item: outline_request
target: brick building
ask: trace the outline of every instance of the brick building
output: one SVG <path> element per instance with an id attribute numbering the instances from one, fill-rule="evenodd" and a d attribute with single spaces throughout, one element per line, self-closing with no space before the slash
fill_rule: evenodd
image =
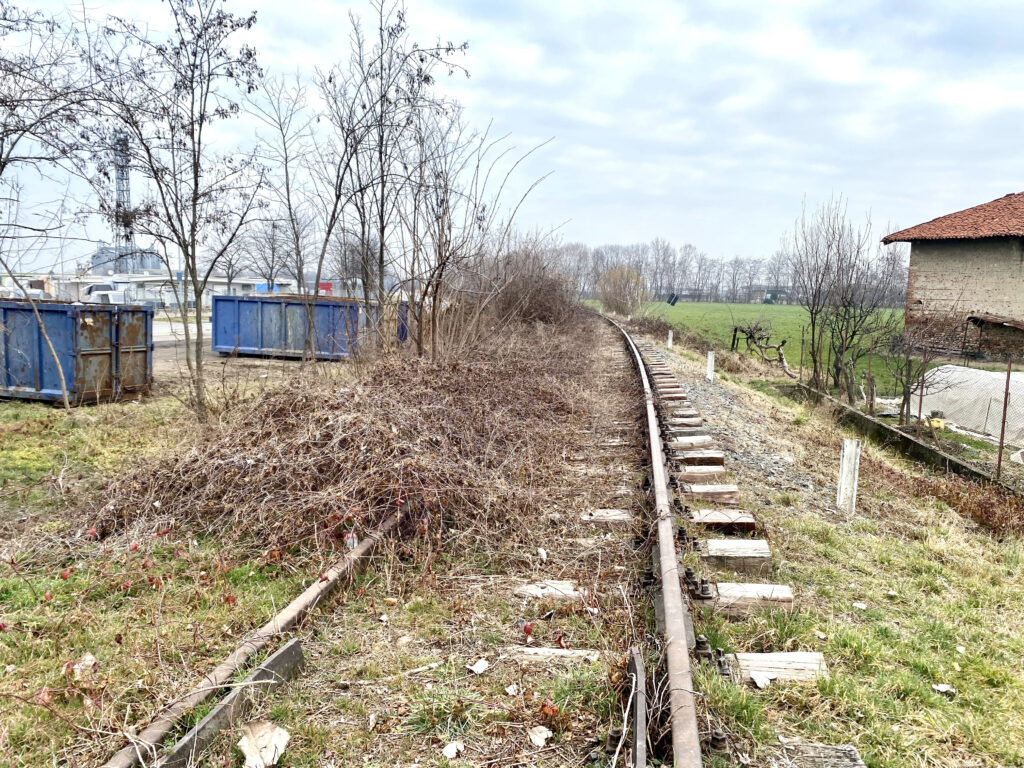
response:
<path id="1" fill-rule="evenodd" d="M 1009 353 L 1018 358 L 1024 350 L 1024 193 L 1017 193 L 890 234 L 883 239 L 882 243 L 905 242 L 911 243 L 905 322 L 908 332 L 917 332 L 922 343 L 943 351 L 983 354 L 999 358 Z"/>

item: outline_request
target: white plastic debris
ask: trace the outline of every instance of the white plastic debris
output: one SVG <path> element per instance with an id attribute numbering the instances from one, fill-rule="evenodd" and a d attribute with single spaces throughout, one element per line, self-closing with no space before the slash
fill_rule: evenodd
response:
<path id="1" fill-rule="evenodd" d="M 868 607 L 865 603 L 861 602 L 855 602 L 851 605 L 855 608 L 862 611 L 867 610 L 867 606 Z"/>
<path id="2" fill-rule="evenodd" d="M 777 675 L 760 671 L 752 671 L 750 674 L 751 679 L 757 688 L 762 690 L 766 688 Z"/>
<path id="3" fill-rule="evenodd" d="M 284 752 L 291 735 L 284 729 L 268 721 L 258 720 L 244 725 L 241 730 L 243 734 L 237 745 L 245 757 L 244 768 L 269 768 L 277 764 Z"/>
<path id="4" fill-rule="evenodd" d="M 941 694 L 951 696 L 956 693 L 956 689 L 952 686 L 948 684 L 942 683 L 932 685 L 932 689 L 937 692 Z"/>
<path id="5" fill-rule="evenodd" d="M 539 725 L 528 730 L 528 736 L 532 744 L 539 748 L 543 748 L 546 744 L 547 740 L 553 735 L 552 731 L 545 726 Z"/>
<path id="6" fill-rule="evenodd" d="M 540 558 L 542 562 L 547 562 L 547 551 L 543 548 L 539 547 L 537 551 Z"/>
<path id="7" fill-rule="evenodd" d="M 86 653 L 80 660 L 72 665 L 70 670 L 73 680 L 79 681 L 93 673 L 98 667 L 98 663 L 94 656 L 90 653 Z"/>
<path id="8" fill-rule="evenodd" d="M 481 658 L 471 665 L 466 665 L 466 668 L 474 674 L 479 675 L 483 674 L 490 666 L 489 662 L 485 659 Z"/>
<path id="9" fill-rule="evenodd" d="M 458 756 L 465 748 L 463 742 L 457 740 L 449 743 L 442 749 L 442 755 L 450 760 Z"/>
<path id="10" fill-rule="evenodd" d="M 510 696 L 514 696 L 518 695 L 519 691 L 518 687 L 514 682 L 505 688 L 506 694 Z"/>

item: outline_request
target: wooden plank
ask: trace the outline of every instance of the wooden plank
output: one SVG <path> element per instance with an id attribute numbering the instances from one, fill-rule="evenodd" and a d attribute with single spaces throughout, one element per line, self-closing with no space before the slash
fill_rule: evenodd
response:
<path id="1" fill-rule="evenodd" d="M 667 423 L 670 425 L 675 421 L 679 419 L 692 418 L 696 418 L 701 416 L 700 412 L 695 409 L 678 408 L 673 411 L 669 419 L 667 419 Z"/>
<path id="2" fill-rule="evenodd" d="M 689 518 L 692 523 L 701 525 L 708 529 L 726 532 L 751 532 L 756 530 L 757 525 L 755 517 L 750 513 L 742 510 L 725 508 L 719 509 L 697 509 L 689 508 Z"/>
<path id="3" fill-rule="evenodd" d="M 671 427 L 674 428 L 678 427 L 681 428 L 700 427 L 704 426 L 704 419 L 698 416 L 699 417 L 673 418 Z"/>
<path id="4" fill-rule="evenodd" d="M 602 654 L 597 650 L 550 648 L 531 646 L 508 646 L 503 649 L 502 656 L 507 656 L 521 663 L 539 663 L 548 664 L 558 662 L 596 662 L 600 660 Z"/>
<path id="5" fill-rule="evenodd" d="M 710 448 L 714 443 L 713 439 L 707 435 L 696 435 L 694 436 L 672 438 L 668 443 L 669 450 L 689 450 L 699 448 Z"/>
<path id="6" fill-rule="evenodd" d="M 677 453 L 676 457 L 690 466 L 711 465 L 724 465 L 725 455 L 724 451 L 711 449 L 700 449 L 689 451 L 682 451 Z"/>
<path id="7" fill-rule="evenodd" d="M 666 436 L 671 441 L 679 438 L 683 438 L 709 435 L 708 429 L 704 427 L 684 427 L 668 426 L 666 429 Z"/>
<path id="8" fill-rule="evenodd" d="M 575 582 L 564 580 L 546 580 L 521 585 L 515 588 L 514 593 L 519 596 L 540 600 L 547 600 L 571 602 L 578 602 L 584 599 Z"/>
<path id="9" fill-rule="evenodd" d="M 816 744 L 790 744 L 782 747 L 782 753 L 787 761 L 786 766 L 790 768 L 867 768 L 855 747 L 850 745 L 836 746 Z"/>
<path id="10" fill-rule="evenodd" d="M 727 474 L 725 468 L 721 466 L 707 465 L 701 466 L 685 467 L 675 473 L 676 478 L 681 482 L 690 483 L 712 483 L 725 480 Z"/>
<path id="11" fill-rule="evenodd" d="M 718 582 L 713 587 L 715 597 L 712 603 L 712 611 L 729 618 L 739 618 L 764 609 L 792 610 L 794 599 L 793 593 L 789 586 L 776 584 Z"/>
<path id="12" fill-rule="evenodd" d="M 740 683 L 752 683 L 758 676 L 763 680 L 770 679 L 772 684 L 790 682 L 812 681 L 822 677 L 828 678 L 828 670 L 822 654 L 818 652 L 778 652 L 774 653 L 739 653 L 732 655 L 731 663 L 734 679 Z"/>
<path id="13" fill-rule="evenodd" d="M 691 501 L 722 504 L 727 505 L 734 505 L 738 503 L 738 486 L 730 484 L 684 484 L 683 493 L 688 495 Z"/>
<path id="14" fill-rule="evenodd" d="M 633 516 L 629 511 L 620 509 L 596 509 L 585 512 L 580 518 L 584 522 L 616 528 L 625 528 L 631 526 L 633 522 Z"/>
<path id="15" fill-rule="evenodd" d="M 709 539 L 700 541 L 701 557 L 707 567 L 727 570 L 762 577 L 771 571 L 771 552 L 768 543 L 761 539 Z"/>

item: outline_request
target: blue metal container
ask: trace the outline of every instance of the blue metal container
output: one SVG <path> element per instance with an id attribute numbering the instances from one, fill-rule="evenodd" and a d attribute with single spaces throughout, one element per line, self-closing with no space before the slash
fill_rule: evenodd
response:
<path id="1" fill-rule="evenodd" d="M 127 394 L 148 391 L 152 383 L 153 342 L 152 337 L 153 310 L 149 307 L 48 302 L 36 302 L 43 325 L 60 362 L 70 402 L 74 404 L 114 399 Z M 31 305 L 26 301 L 0 301 L 0 397 L 54 401 L 62 401 L 59 371 L 44 338 Z"/>
<path id="2" fill-rule="evenodd" d="M 242 296 L 217 295 L 212 297 L 212 350 L 224 354 L 239 354 L 290 357 L 301 357 L 305 351 L 308 325 L 306 299 L 296 295 Z M 313 355 L 318 360 L 337 360 L 345 358 L 357 351 L 359 330 L 368 324 L 362 301 L 319 296 L 313 309 Z M 403 301 L 398 308 L 397 338 L 403 342 L 407 336 L 408 303 Z"/>

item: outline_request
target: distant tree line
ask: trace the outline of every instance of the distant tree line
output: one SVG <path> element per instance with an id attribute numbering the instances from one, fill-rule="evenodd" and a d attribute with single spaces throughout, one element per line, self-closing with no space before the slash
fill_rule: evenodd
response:
<path id="1" fill-rule="evenodd" d="M 562 245 L 560 251 L 563 267 L 570 276 L 580 295 L 586 298 L 597 298 L 601 275 L 616 267 L 625 267 L 639 274 L 652 298 L 662 300 L 674 294 L 682 301 L 725 302 L 793 303 L 793 270 L 787 255 L 780 250 L 767 257 L 715 257 L 689 243 L 677 247 L 660 237 L 650 241 L 626 245 L 612 244 L 591 247 L 578 243 Z"/>

